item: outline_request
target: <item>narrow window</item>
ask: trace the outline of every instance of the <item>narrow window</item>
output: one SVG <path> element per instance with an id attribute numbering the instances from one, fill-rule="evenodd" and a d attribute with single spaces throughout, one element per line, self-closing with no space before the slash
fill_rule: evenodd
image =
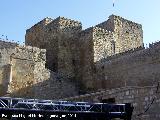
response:
<path id="1" fill-rule="evenodd" d="M 0 52 L 0 64 L 2 61 L 2 54 Z"/>
<path id="2" fill-rule="evenodd" d="M 76 62 L 73 58 L 72 63 L 75 67 L 76 63 Z"/>
<path id="3" fill-rule="evenodd" d="M 111 41 L 111 50 L 114 55 L 115 53 L 115 41 Z"/>

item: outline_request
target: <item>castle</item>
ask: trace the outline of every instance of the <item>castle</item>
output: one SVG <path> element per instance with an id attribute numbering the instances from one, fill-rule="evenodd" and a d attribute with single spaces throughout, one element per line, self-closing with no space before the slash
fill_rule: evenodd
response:
<path id="1" fill-rule="evenodd" d="M 160 42 L 150 44 L 149 48 L 145 48 L 143 44 L 143 34 L 142 25 L 112 14 L 106 21 L 84 30 L 83 31 L 81 22 L 61 17 L 55 18 L 57 19 L 46 18 L 36 24 L 26 31 L 25 41 L 25 45 L 19 45 L 15 43 L 0 41 L 0 96 L 23 97 L 45 99 L 49 99 L 79 101 L 84 101 L 101 102 L 104 100 L 113 100 L 117 103 L 133 103 L 134 107 L 133 119 L 153 120 L 159 120 L 160 118 L 160 96 L 158 93 L 158 81 L 160 81 Z"/>

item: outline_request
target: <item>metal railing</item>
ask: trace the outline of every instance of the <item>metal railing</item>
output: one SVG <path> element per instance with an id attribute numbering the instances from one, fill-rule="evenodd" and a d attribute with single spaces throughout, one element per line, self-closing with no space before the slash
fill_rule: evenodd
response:
<path id="1" fill-rule="evenodd" d="M 60 101 L 46 100 L 32 99 L 16 98 L 4 97 L 0 97 L 0 113 L 1 113 L 0 117 L 12 118 L 13 117 L 18 116 L 17 119 L 20 117 L 28 118 L 30 115 L 34 115 L 32 117 L 36 116 L 36 117 L 40 115 L 46 118 L 56 117 L 58 115 L 57 119 L 61 119 L 62 115 L 64 118 L 64 116 L 68 119 L 74 118 L 73 117 L 74 115 L 75 119 L 77 119 L 81 118 L 86 119 L 99 119 L 110 120 L 113 118 L 120 118 L 126 120 L 130 120 L 131 118 L 133 107 L 132 108 L 131 104 L 116 104 L 98 103 L 80 102 Z"/>

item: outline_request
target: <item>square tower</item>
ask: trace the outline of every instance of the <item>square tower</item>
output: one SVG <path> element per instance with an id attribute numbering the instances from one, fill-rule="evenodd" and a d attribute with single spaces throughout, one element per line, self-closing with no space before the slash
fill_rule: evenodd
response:
<path id="1" fill-rule="evenodd" d="M 120 53 L 127 51 L 131 49 L 140 48 L 138 47 L 143 47 L 143 34 L 142 25 L 131 21 L 123 18 L 119 16 L 114 15 L 110 15 L 108 20 L 97 25 L 95 25 L 99 27 L 113 32 L 113 38 L 115 42 L 110 44 L 115 44 L 115 54 Z"/>
<path id="2" fill-rule="evenodd" d="M 76 47 L 75 43 L 77 39 L 77 34 L 81 31 L 82 27 L 81 23 L 80 22 L 69 19 L 63 17 L 59 17 L 55 19 L 46 18 L 32 27 L 26 31 L 25 42 L 26 46 L 27 45 L 35 46 L 41 48 L 46 49 L 46 59 L 47 59 L 46 63 L 46 67 L 55 72 L 58 72 L 62 74 L 67 76 L 72 77 L 74 76 L 74 63 L 73 63 L 75 59 L 74 56 L 75 56 L 75 52 L 74 50 Z"/>

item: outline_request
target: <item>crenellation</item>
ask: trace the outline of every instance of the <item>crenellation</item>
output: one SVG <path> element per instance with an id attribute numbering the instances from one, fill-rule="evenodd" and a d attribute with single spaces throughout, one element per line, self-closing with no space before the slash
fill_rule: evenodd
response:
<path id="1" fill-rule="evenodd" d="M 159 108 L 158 108 L 160 96 L 155 93 L 157 84 L 160 80 L 160 42 L 150 43 L 148 48 L 144 48 L 143 39 L 143 34 L 142 25 L 127 19 L 114 15 L 110 15 L 108 20 L 86 29 L 82 31 L 82 22 L 77 21 L 60 16 L 54 19 L 48 17 L 39 22 L 26 31 L 25 40 L 25 45 L 19 45 L 16 43 L 0 41 L 0 96 L 24 97 L 29 98 L 52 99 L 57 100 L 61 99 L 66 100 L 101 102 L 110 98 L 115 99 L 116 103 L 133 103 L 134 107 L 133 117 L 144 110 L 155 97 L 155 100 L 150 112 L 149 110 L 143 117 L 147 120 L 152 120 L 153 116 L 156 116 L 156 120 L 159 120 L 158 114 Z"/>
<path id="2" fill-rule="evenodd" d="M 149 48 L 154 48 L 160 45 L 160 41 L 156 42 L 150 44 L 149 42 Z"/>
<path id="3" fill-rule="evenodd" d="M 7 48 L 15 48 L 18 44 L 14 42 L 12 42 L 0 40 L 0 49 Z"/>
<path id="4" fill-rule="evenodd" d="M 35 30 L 31 28 L 38 28 L 46 25 L 52 22 L 54 20 L 51 18 L 47 17 L 45 18 L 39 22 L 37 23 L 29 29 L 26 30 L 26 32 L 32 32 L 32 30 Z"/>
<path id="5" fill-rule="evenodd" d="M 79 26 L 77 27 L 82 26 L 82 23 L 81 22 L 70 19 L 62 17 L 59 17 L 59 22 L 61 26 L 65 26 L 69 27 L 74 26 Z"/>
<path id="6" fill-rule="evenodd" d="M 126 19 L 120 16 L 115 15 L 112 15 L 108 17 L 111 18 L 118 19 L 124 22 L 128 22 L 126 23 L 131 24 L 132 28 L 134 26 L 142 28 L 142 25 L 133 21 Z"/>

